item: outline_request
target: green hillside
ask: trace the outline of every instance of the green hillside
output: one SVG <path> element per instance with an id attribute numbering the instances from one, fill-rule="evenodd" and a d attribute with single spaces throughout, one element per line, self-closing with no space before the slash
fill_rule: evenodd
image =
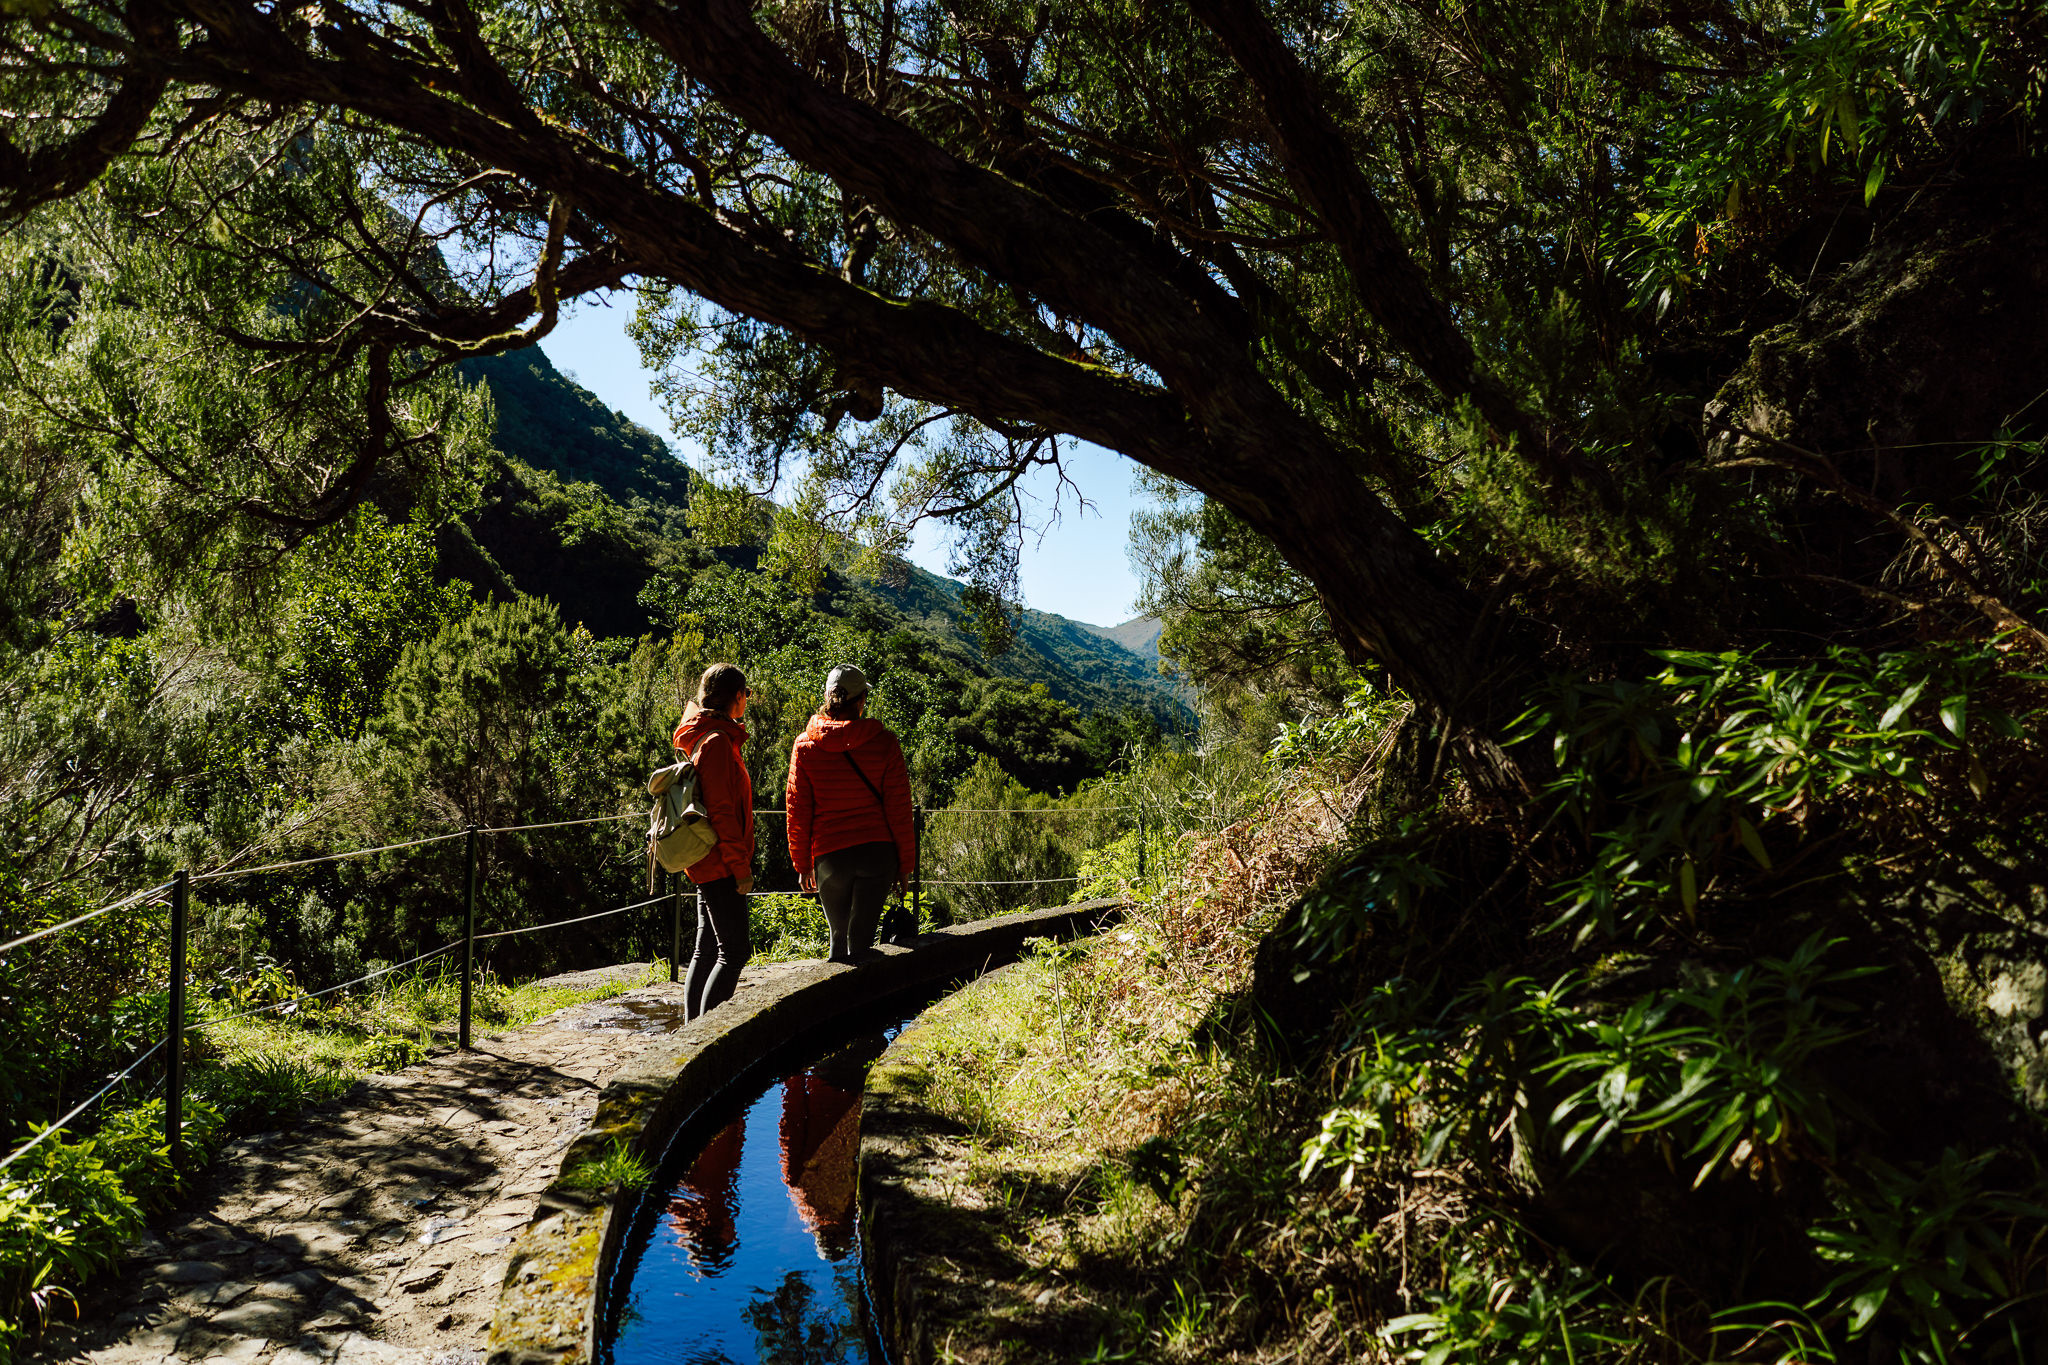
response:
<path id="1" fill-rule="evenodd" d="M 1132 704 L 1156 711 L 1164 718 L 1177 714 L 1176 694 L 1158 673 L 1156 649 L 1148 656 L 1125 647 L 1101 629 L 1054 614 L 1027 609 L 1020 615 L 1010 649 L 992 656 L 985 652 L 965 625 L 969 614 L 961 602 L 964 584 L 903 563 L 901 578 L 894 582 L 865 582 L 861 586 L 887 603 L 912 624 L 948 643 L 990 676 L 1045 683 L 1053 695 L 1087 710 L 1103 704 Z"/>
<path id="2" fill-rule="evenodd" d="M 1133 653 L 1156 664 L 1161 660 L 1159 645 L 1165 622 L 1157 616 L 1143 615 L 1113 627 L 1087 627 Z"/>
<path id="3" fill-rule="evenodd" d="M 689 471 L 657 435 L 603 404 L 597 397 L 557 370 L 540 347 L 530 346 L 522 350 L 464 361 L 460 367 L 466 378 L 488 382 L 497 410 L 499 448 L 535 467 L 556 474 L 562 481 L 592 483 L 622 505 L 638 500 L 681 508 L 688 500 Z"/>
<path id="4" fill-rule="evenodd" d="M 709 549 L 691 539 L 681 520 L 691 473 L 660 438 L 611 409 L 556 369 L 536 347 L 523 351 L 464 362 L 466 373 L 489 384 L 498 413 L 497 444 L 505 459 L 487 487 L 484 504 L 439 536 L 440 572 L 501 601 L 521 592 L 553 600 L 566 620 L 602 638 L 637 637 L 661 626 L 639 597 L 657 575 L 715 561 L 751 571 L 756 553 L 748 547 Z M 827 616 L 860 620 L 881 635 L 907 630 L 968 676 L 1044 685 L 1051 696 L 1085 715 L 1107 710 L 1137 709 L 1176 729 L 1189 719 L 1179 696 L 1157 672 L 1157 653 L 1126 649 L 1110 632 L 1053 614 L 1026 609 L 1007 652 L 989 655 L 968 628 L 960 583 L 898 561 L 886 582 L 829 572 L 814 605 Z"/>

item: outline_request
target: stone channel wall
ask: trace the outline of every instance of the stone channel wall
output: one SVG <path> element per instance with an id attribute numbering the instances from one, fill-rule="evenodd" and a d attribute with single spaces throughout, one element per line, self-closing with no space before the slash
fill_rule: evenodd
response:
<path id="1" fill-rule="evenodd" d="M 817 962 L 792 970 L 771 986 L 713 1011 L 651 1048 L 613 1077 L 600 1096 L 595 1118 L 563 1154 L 564 1174 L 620 1145 L 654 1165 L 678 1127 L 758 1061 L 824 1022 L 861 1011 L 891 997 L 969 978 L 1016 959 L 1027 940 L 1082 935 L 1121 913 L 1121 901 L 1107 898 L 1070 906 L 1018 913 L 925 934 L 910 948 L 880 947 L 873 959 L 852 967 Z M 585 1191 L 558 1180 L 545 1191 L 509 1262 L 490 1336 L 489 1365 L 583 1365 L 594 1358 L 608 1281 L 640 1192 L 615 1188 Z"/>

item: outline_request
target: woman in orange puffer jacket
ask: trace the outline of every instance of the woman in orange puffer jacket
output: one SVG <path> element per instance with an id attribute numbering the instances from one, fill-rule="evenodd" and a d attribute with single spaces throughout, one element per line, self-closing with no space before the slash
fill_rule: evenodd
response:
<path id="1" fill-rule="evenodd" d="M 673 747 L 696 764 L 701 800 L 718 839 L 714 847 L 685 873 L 698 889 L 698 930 L 686 977 L 685 1017 L 693 1019 L 731 997 L 751 953 L 748 907 L 755 847 L 752 782 L 740 752 L 749 732 L 742 722 L 750 694 L 743 672 L 730 663 L 717 663 L 707 669 L 673 736 Z"/>
<path id="2" fill-rule="evenodd" d="M 882 723 L 864 716 L 869 684 L 859 669 L 844 665 L 830 671 L 823 706 L 793 745 L 786 794 L 789 852 L 803 890 L 818 892 L 831 930 L 830 961 L 845 962 L 872 947 L 882 907 L 892 884 L 901 893 L 916 862 L 915 826 L 907 770 L 899 741 Z"/>

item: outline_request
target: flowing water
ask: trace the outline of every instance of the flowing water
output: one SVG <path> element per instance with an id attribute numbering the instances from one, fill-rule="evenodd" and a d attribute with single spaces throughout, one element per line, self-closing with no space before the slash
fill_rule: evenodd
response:
<path id="1" fill-rule="evenodd" d="M 609 1295 L 610 1338 L 599 1355 L 605 1365 L 886 1365 L 869 1314 L 854 1201 L 861 1097 L 866 1071 L 908 1020 L 898 1016 L 851 1026 L 860 1031 L 775 1067 L 773 1061 L 681 1130 L 628 1232 Z"/>

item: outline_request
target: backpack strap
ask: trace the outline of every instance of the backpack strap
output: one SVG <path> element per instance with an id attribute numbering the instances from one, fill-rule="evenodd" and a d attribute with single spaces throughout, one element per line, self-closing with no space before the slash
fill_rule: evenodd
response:
<path id="1" fill-rule="evenodd" d="M 881 792 L 867 776 L 849 750 L 841 750 L 842 755 L 877 802 L 883 809 L 885 824 L 887 819 L 886 804 Z"/>

